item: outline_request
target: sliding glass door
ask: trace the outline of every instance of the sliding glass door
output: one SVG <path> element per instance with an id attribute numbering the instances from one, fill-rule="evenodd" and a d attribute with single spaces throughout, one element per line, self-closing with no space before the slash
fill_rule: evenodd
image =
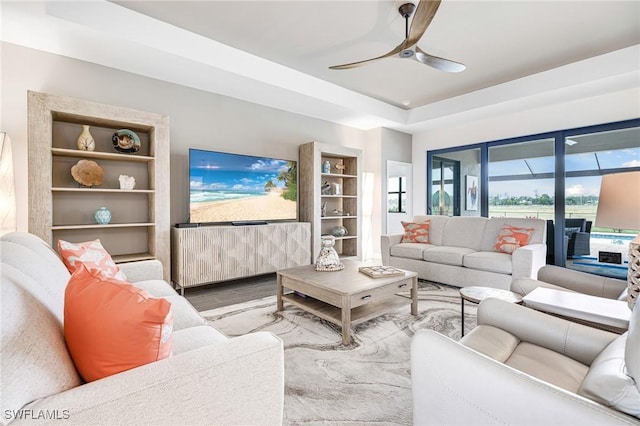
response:
<path id="1" fill-rule="evenodd" d="M 460 183 L 460 178 L 459 174 L 460 166 L 459 161 L 441 157 L 434 157 L 432 164 L 431 214 L 437 215 L 452 216 L 459 215 L 460 193 L 459 187 Z"/>
<path id="2" fill-rule="evenodd" d="M 596 262 L 603 253 L 622 253 L 622 262 L 628 255 L 628 243 L 640 231 L 598 228 L 596 215 L 602 176 L 606 174 L 640 170 L 640 118 L 627 121 L 567 130 L 427 152 L 427 213 L 444 215 L 479 215 L 493 217 L 526 217 L 546 220 L 548 225 L 547 241 L 548 251 L 547 262 L 595 273 L 595 267 L 582 268 L 580 263 Z M 602 275 L 612 275 L 601 270 Z"/>
<path id="3" fill-rule="evenodd" d="M 627 269 L 629 243 L 639 231 L 598 227 L 596 214 L 599 201 L 600 186 L 603 175 L 636 170 L 640 168 L 640 128 L 624 129 L 566 136 L 565 141 L 565 195 L 564 200 L 565 208 L 566 266 L 573 269 L 592 271 L 597 267 L 601 273 L 624 278 Z M 598 259 L 600 254 L 620 253 L 620 264 L 603 265 Z M 637 198 L 640 194 L 628 194 Z"/>

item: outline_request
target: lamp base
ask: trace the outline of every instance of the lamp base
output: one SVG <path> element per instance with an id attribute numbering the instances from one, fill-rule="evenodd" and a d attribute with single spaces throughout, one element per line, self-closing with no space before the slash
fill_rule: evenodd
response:
<path id="1" fill-rule="evenodd" d="M 628 289 L 627 301 L 629 307 L 632 311 L 640 295 L 640 234 L 638 234 L 634 240 L 629 243 L 629 265 L 627 281 Z"/>

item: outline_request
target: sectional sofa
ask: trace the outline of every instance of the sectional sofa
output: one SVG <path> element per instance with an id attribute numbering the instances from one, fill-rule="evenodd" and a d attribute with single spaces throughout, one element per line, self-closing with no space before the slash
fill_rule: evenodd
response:
<path id="1" fill-rule="evenodd" d="M 170 302 L 173 319 L 172 345 L 173 355 L 167 358 L 86 383 L 81 379 L 65 342 L 63 323 L 65 291 L 70 274 L 56 253 L 38 237 L 25 233 L 12 233 L 0 237 L 1 275 L 1 322 L 2 344 L 0 356 L 0 424 L 43 423 L 60 420 L 66 425 L 107 424 L 278 424 L 282 423 L 284 392 L 284 357 L 282 340 L 270 333 L 259 332 L 230 339 L 208 324 L 190 304 L 162 279 L 162 264 L 154 260 L 119 265 L 129 281 L 155 298 L 164 298 Z"/>
<path id="2" fill-rule="evenodd" d="M 546 221 L 538 219 L 510 218 L 458 217 L 423 215 L 412 218 L 414 223 L 430 222 L 428 234 L 428 243 L 402 242 L 403 234 L 382 235 L 381 240 L 382 260 L 383 264 L 417 272 L 419 278 L 460 287 L 473 286 L 486 286 L 509 290 L 513 278 L 520 277 L 535 278 L 539 269 L 546 263 Z M 496 251 L 495 246 L 499 234 L 504 225 L 534 229 L 527 244 L 516 249 L 510 254 Z"/>

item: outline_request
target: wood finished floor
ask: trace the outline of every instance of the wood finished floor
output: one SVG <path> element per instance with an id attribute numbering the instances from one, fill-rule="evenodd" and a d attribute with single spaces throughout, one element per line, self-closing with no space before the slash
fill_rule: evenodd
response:
<path id="1" fill-rule="evenodd" d="M 185 296 L 194 307 L 200 312 L 224 306 L 231 305 L 247 301 L 258 299 L 276 294 L 276 273 L 265 275 L 203 286 L 199 287 L 185 289 Z"/>

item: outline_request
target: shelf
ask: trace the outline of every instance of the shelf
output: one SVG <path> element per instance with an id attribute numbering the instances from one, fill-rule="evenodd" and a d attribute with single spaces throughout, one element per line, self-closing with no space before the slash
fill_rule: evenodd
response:
<path id="1" fill-rule="evenodd" d="M 52 154 L 55 156 L 76 157 L 81 158 L 90 158 L 106 160 L 140 162 L 146 163 L 154 161 L 154 157 L 138 155 L 100 152 L 96 151 L 84 151 L 75 149 L 51 148 Z"/>
<path id="2" fill-rule="evenodd" d="M 342 325 L 342 314 L 341 309 L 329 304 L 308 296 L 303 297 L 293 293 L 282 295 L 283 300 L 291 304 L 299 307 L 325 320 L 340 326 Z M 351 325 L 356 325 L 376 317 L 384 313 L 407 305 L 407 299 L 401 296 L 392 296 L 383 298 L 351 309 Z"/>
<path id="3" fill-rule="evenodd" d="M 150 221 L 146 223 L 123 223 L 107 224 L 103 225 L 99 224 L 73 225 L 55 225 L 51 227 L 51 231 L 62 230 L 70 230 L 93 229 L 123 228 L 142 227 L 152 227 L 156 225 Z"/>
<path id="4" fill-rule="evenodd" d="M 122 263 L 139 261 L 155 259 L 157 257 L 149 253 L 137 253 L 135 254 L 117 255 L 111 256 L 115 263 Z"/>
<path id="5" fill-rule="evenodd" d="M 322 198 L 334 198 L 338 199 L 345 198 L 357 199 L 358 197 L 355 195 L 321 195 Z"/>
<path id="6" fill-rule="evenodd" d="M 355 239 L 359 238 L 355 235 L 351 236 L 347 235 L 348 236 L 338 237 L 334 237 L 336 241 L 339 240 L 344 240 Z M 323 234 L 321 235 L 322 237 L 327 236 L 332 236 L 332 234 Z"/>
<path id="7" fill-rule="evenodd" d="M 357 179 L 357 176 L 353 175 L 344 174 L 330 173 L 321 173 L 321 176 L 324 177 L 329 177 L 344 178 Z"/>
<path id="8" fill-rule="evenodd" d="M 322 219 L 320 220 L 324 220 L 341 219 L 355 219 L 358 217 L 356 216 L 325 216 L 320 218 Z"/>
<path id="9" fill-rule="evenodd" d="M 55 187 L 51 188 L 51 192 L 89 192 L 112 193 L 116 193 L 120 194 L 125 193 L 136 193 L 147 194 L 154 193 L 156 190 L 142 190 L 138 189 L 130 190 L 125 190 L 113 188 L 97 188 L 79 187 L 75 188 L 67 187 Z"/>

